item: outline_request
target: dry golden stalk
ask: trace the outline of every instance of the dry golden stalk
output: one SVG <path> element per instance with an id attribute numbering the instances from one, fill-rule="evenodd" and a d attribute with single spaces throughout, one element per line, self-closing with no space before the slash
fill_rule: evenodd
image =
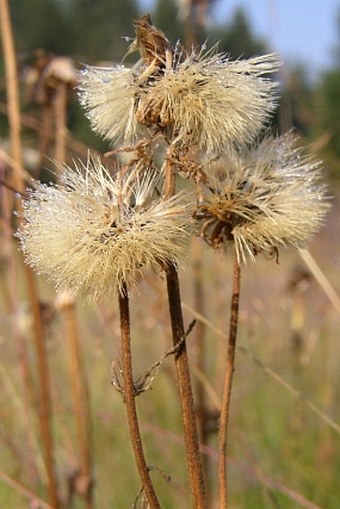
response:
<path id="1" fill-rule="evenodd" d="M 40 423 L 48 481 L 49 502 L 54 509 L 59 509 L 59 504 L 56 473 L 54 467 L 54 448 L 51 425 L 50 390 L 48 366 L 40 307 L 35 280 L 31 269 L 27 267 L 25 273 L 32 308 L 35 344 L 38 361 L 38 366 L 40 389 Z M 12 155 L 14 164 L 12 168 L 20 171 L 14 172 L 12 183 L 14 188 L 21 192 L 24 188 L 24 182 L 21 176 L 20 169 L 22 165 L 22 157 L 20 112 L 17 67 L 9 9 L 7 0 L 0 0 L 0 17 L 4 56 L 6 67 L 6 86 Z"/>
<path id="2" fill-rule="evenodd" d="M 86 509 L 93 509 L 93 494 L 91 444 L 91 432 L 89 396 L 88 386 L 84 366 L 82 360 L 76 315 L 76 305 L 74 299 L 70 296 L 64 296 L 62 308 L 65 316 L 65 323 L 69 345 L 69 359 L 72 391 L 74 412 L 76 422 L 79 445 L 79 455 L 80 471 L 77 480 L 76 486 L 82 490 L 78 489 L 78 494 L 84 498 L 86 505 Z"/>

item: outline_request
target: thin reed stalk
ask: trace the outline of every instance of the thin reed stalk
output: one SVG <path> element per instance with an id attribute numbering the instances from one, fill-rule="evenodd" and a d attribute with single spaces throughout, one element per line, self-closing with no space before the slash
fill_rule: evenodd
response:
<path id="1" fill-rule="evenodd" d="M 35 281 L 32 271 L 29 267 L 25 266 L 25 272 L 29 296 L 31 303 L 33 319 L 34 337 L 38 361 L 38 372 L 40 387 L 40 428 L 44 450 L 44 456 L 48 479 L 49 502 L 55 509 L 59 508 L 56 476 L 54 468 L 54 455 L 51 425 L 50 390 L 47 356 L 45 346 L 41 313 Z M 0 13 L 2 40 L 6 71 L 6 87 L 10 133 L 11 151 L 13 162 L 13 169 L 19 171 L 14 171 L 11 183 L 15 189 L 22 193 L 24 186 L 24 182 L 21 176 L 22 160 L 21 129 L 19 94 L 17 66 L 9 8 L 7 0 L 0 0 Z M 16 205 L 20 210 L 20 202 Z"/>
<path id="2" fill-rule="evenodd" d="M 90 417 L 91 419 L 89 396 L 88 386 L 85 372 L 82 360 L 81 351 L 76 318 L 76 307 L 73 302 L 69 302 L 64 308 L 64 312 L 69 349 L 69 358 L 71 387 L 73 399 L 74 414 L 76 422 L 77 434 L 79 445 L 79 452 L 80 474 L 83 481 L 83 492 L 78 494 L 84 498 L 86 509 L 93 509 L 93 503 L 92 463 L 91 450 L 91 432 Z"/>
<path id="3" fill-rule="evenodd" d="M 76 308 L 75 302 L 70 298 L 64 307 L 64 312 L 69 349 L 69 360 L 71 384 L 73 399 L 74 416 L 76 421 L 77 435 L 79 443 L 79 454 L 80 474 L 83 480 L 82 487 L 82 492 L 77 494 L 84 498 L 87 509 L 93 509 L 93 491 L 92 472 L 91 439 L 90 421 L 91 413 L 90 409 L 88 385 L 83 363 L 77 325 Z M 55 160 L 61 165 L 65 159 L 66 153 L 66 138 L 67 128 L 66 121 L 67 99 L 67 85 L 60 81 L 56 87 L 54 101 L 55 139 Z"/>
<path id="4" fill-rule="evenodd" d="M 31 507 L 38 507 L 42 509 L 54 509 L 54 507 L 47 503 L 35 494 L 33 493 L 21 484 L 11 477 L 4 472 L 0 470 L 0 480 L 19 494 L 31 502 Z"/>
<path id="5" fill-rule="evenodd" d="M 318 283 L 333 306 L 336 310 L 339 315 L 340 313 L 340 297 L 336 292 L 334 288 L 327 277 L 311 254 L 307 249 L 299 249 L 299 253 L 308 268 L 311 272 Z"/>
<path id="6" fill-rule="evenodd" d="M 20 115 L 20 105 L 17 67 L 12 29 L 9 8 L 7 0 L 0 0 L 0 16 L 2 43 L 6 70 L 6 90 L 8 113 L 8 117 L 10 132 L 11 154 L 15 165 L 22 167 L 21 126 Z M 12 177 L 10 182 L 17 191 L 22 192 L 24 188 L 23 182 L 18 172 L 13 172 Z"/>
<path id="7" fill-rule="evenodd" d="M 127 287 L 125 283 L 119 296 L 120 321 L 121 333 L 121 341 L 124 390 L 124 399 L 126 407 L 130 436 L 135 458 L 136 464 L 142 483 L 144 493 L 148 501 L 150 509 L 160 509 L 160 505 L 149 474 L 149 469 L 147 465 L 143 448 L 137 413 L 135 398 L 136 398 L 136 393 L 134 385 L 132 362 L 131 340 L 130 327 L 129 299 Z"/>
<path id="8" fill-rule="evenodd" d="M 285 379 L 269 366 L 264 363 L 258 358 L 253 355 L 250 350 L 242 346 L 237 346 L 237 350 L 252 360 L 253 363 L 264 372 L 273 380 L 280 385 L 288 392 L 299 400 L 325 423 L 329 426 L 340 436 L 340 427 L 338 423 L 317 406 L 303 393 Z M 196 320 L 201 321 L 212 331 L 219 337 L 226 340 L 228 337 L 222 330 L 217 327 L 209 320 L 199 313 L 186 303 L 182 302 L 182 307 L 192 314 Z M 208 395 L 216 407 L 217 409 L 219 406 L 219 401 L 210 386 L 206 383 L 205 387 Z"/>
<path id="9" fill-rule="evenodd" d="M 41 436 L 44 452 L 44 457 L 48 480 L 48 485 L 49 503 L 56 509 L 60 508 L 60 503 L 58 495 L 58 489 L 54 461 L 54 443 L 52 429 L 51 393 L 49 367 L 44 334 L 41 315 L 41 311 L 37 293 L 36 283 L 31 269 L 25 265 L 25 270 L 28 289 L 28 293 L 30 297 L 32 309 L 34 334 L 34 340 L 37 358 L 37 365 L 39 388 L 39 407 L 40 429 Z"/>
<path id="10" fill-rule="evenodd" d="M 235 359 L 236 343 L 238 323 L 239 306 L 240 286 L 240 267 L 235 251 L 233 281 L 230 316 L 229 334 L 227 360 L 227 364 L 225 376 L 219 425 L 219 450 L 218 471 L 219 493 L 219 509 L 227 509 L 228 505 L 228 476 L 227 453 L 228 428 L 230 404 L 233 376 L 235 368 Z"/>
<path id="11" fill-rule="evenodd" d="M 21 328 L 17 326 L 14 331 L 14 336 L 21 381 L 22 406 L 24 416 L 21 420 L 23 424 L 27 438 L 27 444 L 25 452 L 25 458 L 27 462 L 31 485 L 33 486 L 37 481 L 37 471 L 35 459 L 33 454 L 34 448 L 34 439 L 32 431 L 32 427 L 30 406 L 34 400 L 34 389 L 33 385 L 32 374 L 29 363 L 29 357 L 24 334 Z M 3 253 L 5 256 L 6 270 L 3 274 L 3 283 L 1 286 L 4 292 L 8 307 L 8 312 L 17 319 L 19 315 L 20 309 L 17 274 L 15 264 L 15 247 L 13 241 L 13 234 L 11 226 L 11 214 L 9 208 L 8 191 L 4 188 L 0 190 L 0 204 L 3 215 Z M 0 173 L 2 173 L 3 168 L 0 168 Z"/>

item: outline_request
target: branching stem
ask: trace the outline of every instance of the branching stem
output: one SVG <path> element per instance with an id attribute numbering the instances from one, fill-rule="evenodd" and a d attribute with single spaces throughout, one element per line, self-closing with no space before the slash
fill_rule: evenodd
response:
<path id="1" fill-rule="evenodd" d="M 149 471 L 145 458 L 140 431 L 139 426 L 135 400 L 136 395 L 134 385 L 132 363 L 131 341 L 130 332 L 129 297 L 126 285 L 124 283 L 122 291 L 119 295 L 120 321 L 121 329 L 122 363 L 123 369 L 124 391 L 124 398 L 126 406 L 131 442 L 133 447 L 137 467 L 143 486 L 144 492 L 149 504 L 150 509 L 160 509 L 160 504 L 158 500 L 150 478 Z"/>
<path id="2" fill-rule="evenodd" d="M 189 361 L 186 347 L 184 325 L 181 304 L 180 288 L 177 269 L 173 264 L 169 264 L 166 271 L 169 308 L 171 320 L 173 344 L 176 348 L 181 341 L 182 343 L 175 356 L 175 362 L 177 381 L 179 389 L 183 423 L 185 449 L 192 496 L 195 509 L 203 509 L 207 508 L 207 498 L 204 479 L 202 462 L 199 447 L 199 440 L 190 374 Z M 175 194 L 175 168 L 173 162 L 173 154 L 176 150 L 176 143 L 168 147 L 165 169 L 165 186 L 163 195 L 165 199 L 169 198 Z"/>
<path id="3" fill-rule="evenodd" d="M 181 306 L 181 301 L 177 268 L 173 265 L 169 265 L 167 272 L 167 278 L 168 296 L 174 346 L 182 341 L 182 344 L 175 356 L 175 361 L 177 380 L 179 388 L 182 412 L 184 432 L 184 438 L 187 462 L 194 505 L 195 509 L 203 509 L 207 508 L 207 503 L 202 464 L 199 448 L 199 441 L 190 375 L 189 362 L 185 341 L 183 341 L 185 334 Z"/>

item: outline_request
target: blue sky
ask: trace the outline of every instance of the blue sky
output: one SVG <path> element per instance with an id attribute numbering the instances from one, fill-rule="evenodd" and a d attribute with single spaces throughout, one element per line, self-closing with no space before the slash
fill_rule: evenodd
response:
<path id="1" fill-rule="evenodd" d="M 218 0 L 213 17 L 221 22 L 224 20 L 228 21 L 237 7 L 243 7 L 247 13 L 250 21 L 256 33 L 263 36 L 270 43 L 270 49 L 279 52 L 286 63 L 304 62 L 311 75 L 315 77 L 317 73 L 331 66 L 333 61 L 333 48 L 337 40 L 337 30 L 336 23 L 337 9 L 340 5 L 340 0 Z M 151 8 L 155 0 L 138 0 L 146 10 Z"/>

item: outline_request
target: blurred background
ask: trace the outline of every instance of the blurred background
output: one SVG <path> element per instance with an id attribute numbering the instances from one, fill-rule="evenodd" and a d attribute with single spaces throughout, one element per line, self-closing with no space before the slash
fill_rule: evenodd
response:
<path id="1" fill-rule="evenodd" d="M 280 130 L 284 131 L 293 126 L 308 140 L 316 143 L 326 162 L 328 171 L 333 177 L 337 177 L 337 164 L 340 153 L 339 115 L 340 107 L 340 9 L 337 0 L 311 0 L 306 7 L 305 2 L 277 0 L 215 0 L 193 1 L 192 6 L 188 0 L 99 0 L 95 2 L 87 0 L 11 0 L 11 7 L 19 64 L 23 74 L 28 65 L 37 65 L 37 48 L 44 50 L 49 55 L 66 55 L 72 57 L 77 68 L 85 63 L 120 62 L 127 51 L 130 39 L 134 34 L 131 21 L 140 13 L 151 12 L 156 25 L 162 28 L 173 43 L 180 39 L 189 47 L 208 41 L 209 46 L 219 41 L 219 49 L 230 54 L 234 58 L 274 51 L 281 55 L 284 63 L 281 70 L 282 100 L 277 120 Z M 103 148 L 98 138 L 92 137 L 84 121 L 75 100 L 70 104 L 68 125 L 82 141 L 94 143 Z M 27 94 L 24 107 L 29 109 L 31 96 Z"/>
<path id="2" fill-rule="evenodd" d="M 173 44 L 179 39 L 188 47 L 215 44 L 234 59 L 276 51 L 284 61 L 278 77 L 281 84 L 281 103 L 273 122 L 273 130 L 282 133 L 293 127 L 312 153 L 324 160 L 324 176 L 332 196 L 332 207 L 325 226 L 305 254 L 281 252 L 278 262 L 260 259 L 243 270 L 239 342 L 230 427 L 231 509 L 340 509 L 339 477 L 340 473 L 340 340 L 339 180 L 340 176 L 340 2 L 331 0 L 27 0 L 9 0 L 20 84 L 20 124 L 23 159 L 21 175 L 27 185 L 30 178 L 50 179 L 51 160 L 70 161 L 76 157 L 85 157 L 89 148 L 103 152 L 110 147 L 91 131 L 76 96 L 77 71 L 85 64 L 108 65 L 122 61 L 134 36 L 133 21 L 140 14 L 150 11 L 154 24 L 164 31 Z M 119 356 L 118 311 L 114 303 L 89 304 L 59 297 L 45 280 L 27 273 L 13 236 L 18 180 L 12 179 L 12 190 L 0 186 L 0 449 L 0 507 L 11 509 L 52 507 L 51 479 L 55 481 L 64 508 L 122 509 L 132 506 L 140 488 L 129 444 L 123 401 L 111 384 L 111 362 Z M 194 308 L 209 321 L 197 326 L 189 343 L 211 508 L 216 506 L 216 431 L 225 362 L 231 271 L 230 261 L 193 242 L 194 263 L 181 273 L 186 324 L 195 316 Z M 166 359 L 151 391 L 137 398 L 149 463 L 162 469 L 153 474 L 165 508 L 187 509 L 190 505 L 184 461 L 180 418 L 172 361 Z M 147 369 L 169 349 L 170 335 L 163 280 L 148 275 L 132 296 L 136 373 Z M 11 175 L 8 112 L 3 46 L 0 59 L 0 181 Z M 170 474 L 173 480 L 168 484 L 162 473 Z M 124 63 L 132 63 L 136 55 L 129 55 Z"/>

